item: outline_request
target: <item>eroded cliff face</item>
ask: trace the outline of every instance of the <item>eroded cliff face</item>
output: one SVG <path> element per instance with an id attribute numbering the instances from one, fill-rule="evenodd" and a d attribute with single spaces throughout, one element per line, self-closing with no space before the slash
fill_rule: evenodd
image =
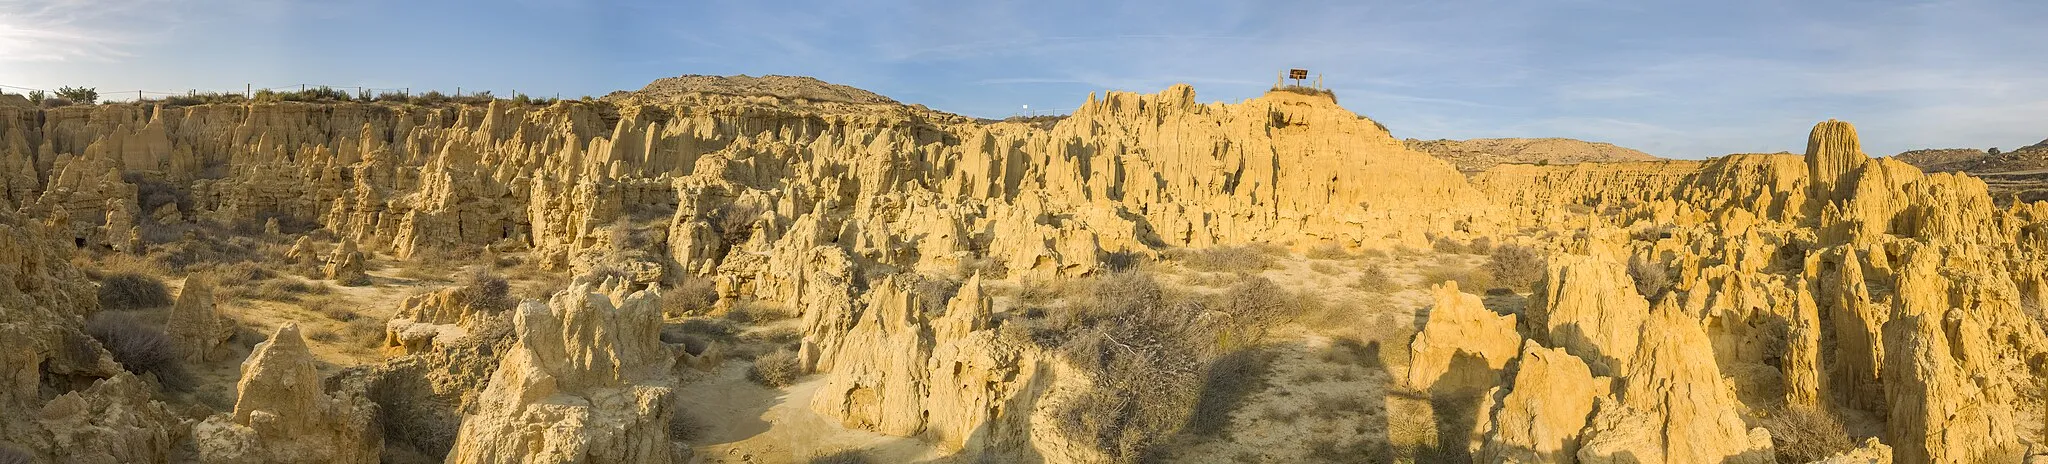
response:
<path id="1" fill-rule="evenodd" d="M 944 450 L 1062 462 L 1110 461 L 1089 439 L 1061 436 L 1051 415 L 1090 381 L 1060 352 L 1005 338 L 984 278 L 1028 282 L 1089 277 L 1171 248 L 1260 243 L 1357 248 L 1428 247 L 1433 238 L 1518 237 L 1551 253 L 1539 284 L 1522 308 L 1495 308 L 1452 283 L 1439 288 L 1403 380 L 1415 392 L 1477 401 L 1472 455 L 1487 462 L 1765 462 L 1774 459 L 1774 437 L 1750 421 L 1784 403 L 1867 420 L 1877 440 L 1845 456 L 1942 463 L 2021 456 L 2028 412 L 2048 356 L 2037 309 L 2048 296 L 2048 203 L 1994 208 L 1981 181 L 1863 156 L 1853 126 L 1833 120 L 1815 127 L 1806 154 L 1733 155 L 1710 160 L 1547 166 L 1507 165 L 1467 178 L 1324 97 L 1280 92 L 1234 104 L 1197 104 L 1192 88 L 1177 86 L 1156 94 L 1108 93 L 1052 125 L 977 122 L 908 105 L 699 94 L 667 99 L 629 95 L 593 102 L 453 107 L 278 103 L 162 108 L 110 105 L 39 110 L 0 105 L 0 277 L 0 330 L 3 379 L 0 438 L 44 457 L 73 452 L 127 461 L 157 459 L 187 430 L 213 461 L 376 460 L 375 417 L 356 395 L 443 401 L 406 422 L 460 431 L 405 439 L 413 453 L 454 462 L 678 461 L 688 456 L 667 434 L 684 353 L 661 339 L 660 288 L 686 278 L 712 281 L 718 310 L 772 303 L 797 315 L 799 368 L 821 379 L 807 408 L 851 428 L 930 441 Z M 89 284 L 66 264 L 66 247 L 137 252 L 155 227 L 196 222 L 256 226 L 289 235 L 323 228 L 340 238 L 331 250 L 302 239 L 287 255 L 338 281 L 364 278 L 370 259 L 427 260 L 452 254 L 518 251 L 547 269 L 600 277 L 504 314 L 473 311 L 454 289 L 414 297 L 386 327 L 385 347 L 398 358 L 321 385 L 295 332 L 280 331 L 250 359 L 234 414 L 174 425 L 78 328 L 95 309 Z M 186 355 L 207 360 L 232 326 L 217 318 L 205 283 L 187 284 L 171 326 Z M 972 275 L 952 293 L 929 290 L 922 274 Z M 113 437 L 120 449 L 96 449 L 83 437 Z"/>
<path id="2" fill-rule="evenodd" d="M 1881 425 L 1876 439 L 1850 455 L 1903 462 L 2018 461 L 2034 443 L 2019 431 L 2025 411 L 2041 411 L 2040 400 L 2020 393 L 2037 387 L 2047 357 L 2039 311 L 2041 259 L 2029 251 L 2040 219 L 2036 206 L 1994 209 L 1981 181 L 1963 176 L 1921 173 L 1890 159 L 1868 159 L 1860 150 L 1853 126 L 1830 120 L 1814 127 L 1806 155 L 1732 155 L 1693 165 L 1643 164 L 1561 167 L 1507 166 L 1477 176 L 1475 184 L 1525 210 L 1595 209 L 1577 225 L 1533 214 L 1520 219 L 1576 232 L 1550 260 L 1551 270 L 1523 314 L 1532 345 L 1516 360 L 1522 370 L 1499 380 L 1507 401 L 1491 414 L 1493 433 L 1480 456 L 1490 459 L 1601 462 L 1718 462 L 1770 460 L 1771 440 L 1763 429 L 1747 427 L 1743 418 L 1775 414 L 1782 405 L 1815 408 Z M 1583 389 L 1557 389 L 1558 349 L 1582 360 L 1602 386 L 1590 417 L 1576 408 Z M 1543 396 L 1555 414 L 1531 416 L 1528 396 Z M 1644 288 L 1644 282 L 1668 282 L 1664 288 Z"/>

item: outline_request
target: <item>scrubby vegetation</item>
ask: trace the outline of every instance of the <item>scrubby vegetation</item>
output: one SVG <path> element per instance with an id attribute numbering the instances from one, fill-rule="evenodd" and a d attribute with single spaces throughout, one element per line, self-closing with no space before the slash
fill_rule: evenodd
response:
<path id="1" fill-rule="evenodd" d="M 1391 293 L 1401 289 L 1401 285 L 1391 276 L 1387 273 L 1382 265 L 1372 264 L 1364 267 L 1359 274 L 1349 286 L 1358 290 L 1375 293 Z"/>
<path id="2" fill-rule="evenodd" d="M 1542 279 L 1547 271 L 1547 259 L 1536 249 L 1519 245 L 1502 245 L 1495 248 L 1484 268 L 1492 277 L 1495 283 L 1502 287 L 1519 292 L 1530 291 L 1534 284 Z"/>
<path id="3" fill-rule="evenodd" d="M 701 314 L 711 309 L 717 301 L 718 296 L 711 280 L 693 277 L 686 277 L 662 293 L 662 304 L 665 314 L 672 317 Z"/>
<path id="4" fill-rule="evenodd" d="M 1813 462 L 1854 447 L 1842 423 L 1829 413 L 1819 410 L 1797 407 L 1781 407 L 1772 410 L 1760 418 L 1760 425 L 1770 431 L 1779 463 L 1800 463 Z"/>
<path id="5" fill-rule="evenodd" d="M 1640 294 L 1653 302 L 1670 287 L 1670 277 L 1665 266 L 1660 262 L 1653 260 L 1637 259 L 1630 262 L 1628 272 Z"/>
<path id="6" fill-rule="evenodd" d="M 161 280 L 148 275 L 132 272 L 123 272 L 107 276 L 102 280 L 98 293 L 98 299 L 102 309 L 117 310 L 135 310 L 168 306 L 175 303 L 167 287 Z"/>
<path id="7" fill-rule="evenodd" d="M 780 349 L 757 358 L 749 372 L 750 379 L 767 386 L 780 387 L 794 384 L 801 376 L 801 369 L 794 351 L 787 349 Z"/>
<path id="8" fill-rule="evenodd" d="M 109 312 L 103 312 L 94 316 L 85 326 L 86 333 L 101 344 L 123 368 L 138 374 L 153 374 L 162 385 L 171 390 L 183 390 L 190 387 L 191 379 L 174 344 L 164 332 L 129 314 Z"/>
<path id="9" fill-rule="evenodd" d="M 1273 255 L 1280 251 L 1271 247 L 1259 245 L 1247 245 L 1245 246 L 1221 246 L 1202 249 L 1180 249 L 1169 253 L 1169 257 L 1192 269 L 1211 272 L 1258 272 L 1274 267 Z"/>
<path id="10" fill-rule="evenodd" d="M 1263 387 L 1270 354 L 1260 350 L 1269 329 L 1316 311 L 1321 305 L 1309 298 L 1289 292 L 1263 277 L 1247 277 L 1212 296 L 1169 292 L 1151 276 L 1142 272 L 1118 272 L 1087 281 L 1071 282 L 1059 287 L 1035 291 L 1063 298 L 1040 297 L 1042 301 L 1063 303 L 1023 312 L 1002 322 L 1003 337 L 1048 348 L 1089 374 L 1094 386 L 1058 411 L 1055 426 L 1061 434 L 1093 444 L 1117 461 L 1136 462 L 1164 440 L 1182 431 L 1213 433 L 1219 431 L 1242 399 Z M 1242 250 L 1231 250 L 1225 255 L 1243 259 Z"/>
<path id="11" fill-rule="evenodd" d="M 461 278 L 461 285 L 457 291 L 458 298 L 472 308 L 493 312 L 504 311 L 512 308 L 518 302 L 510 295 L 511 289 L 510 283 L 502 276 L 495 273 L 487 267 L 480 266 L 475 269 L 464 273 Z"/>

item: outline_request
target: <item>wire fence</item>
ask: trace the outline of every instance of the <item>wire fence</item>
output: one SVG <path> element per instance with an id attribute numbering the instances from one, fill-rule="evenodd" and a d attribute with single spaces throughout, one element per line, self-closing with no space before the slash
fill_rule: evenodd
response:
<path id="1" fill-rule="evenodd" d="M 318 89 L 347 92 L 352 90 L 351 95 L 362 97 L 377 98 L 393 94 L 408 98 L 418 95 L 443 90 L 424 88 L 417 94 L 409 87 L 393 87 L 389 88 L 351 85 L 336 85 L 302 83 L 260 87 L 249 84 L 240 89 L 187 89 L 183 91 L 172 91 L 141 89 L 119 90 L 98 90 L 94 88 L 101 102 L 160 100 L 168 97 L 210 95 L 240 95 L 246 98 L 254 98 L 258 92 L 306 92 Z M 30 92 L 41 92 L 54 97 L 58 90 L 5 84 L 0 84 L 0 93 L 26 94 Z M 442 93 L 452 97 L 495 95 L 492 89 L 478 89 L 456 86 L 452 94 Z M 514 90 L 506 95 L 521 95 Z M 552 98 L 560 98 L 559 93 Z"/>

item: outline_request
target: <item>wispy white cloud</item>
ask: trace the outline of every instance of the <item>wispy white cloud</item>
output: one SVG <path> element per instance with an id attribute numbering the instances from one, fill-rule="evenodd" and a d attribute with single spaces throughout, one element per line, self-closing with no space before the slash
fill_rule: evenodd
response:
<path id="1" fill-rule="evenodd" d="M 83 60 L 108 60 L 131 56 L 124 48 L 135 43 L 134 34 L 112 26 L 114 21 L 130 14 L 121 12 L 132 8 L 148 6 L 146 1 L 97 2 L 74 0 L 0 0 L 0 61 L 37 62 Z"/>

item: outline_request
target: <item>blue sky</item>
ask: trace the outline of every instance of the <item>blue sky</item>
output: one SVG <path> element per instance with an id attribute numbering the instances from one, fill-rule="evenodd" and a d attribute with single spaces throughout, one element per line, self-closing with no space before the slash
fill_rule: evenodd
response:
<path id="1" fill-rule="evenodd" d="M 1346 107 L 1387 124 L 1399 138 L 1559 137 L 1613 142 L 1668 157 L 1696 158 L 1738 152 L 1800 150 L 1811 123 L 1833 117 L 1857 123 L 1871 155 L 1925 147 L 2019 147 L 2048 137 L 2048 3 L 2036 0 L 1869 1 L 1623 1 L 1615 0 L 1318 2 L 1314 1 L 1006 2 L 624 1 L 524 0 L 476 3 L 386 0 L 0 0 L 0 85 L 46 88 L 78 84 L 103 90 L 225 90 L 298 84 L 508 92 L 572 96 L 638 88 L 654 78 L 684 74 L 804 74 L 961 114 L 1004 117 L 1022 107 L 1072 109 L 1092 90 L 1156 91 L 1177 82 L 1191 83 L 1203 101 L 1236 101 L 1260 95 L 1283 69 L 1300 66 L 1321 74 Z"/>

